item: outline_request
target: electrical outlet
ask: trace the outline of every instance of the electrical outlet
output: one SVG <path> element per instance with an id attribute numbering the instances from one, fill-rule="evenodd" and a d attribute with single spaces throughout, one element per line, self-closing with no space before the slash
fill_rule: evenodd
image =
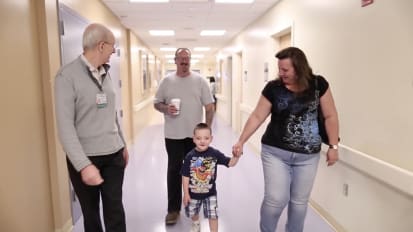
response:
<path id="1" fill-rule="evenodd" d="M 344 182 L 342 191 L 343 195 L 347 197 L 348 195 L 349 185 L 345 183 Z"/>

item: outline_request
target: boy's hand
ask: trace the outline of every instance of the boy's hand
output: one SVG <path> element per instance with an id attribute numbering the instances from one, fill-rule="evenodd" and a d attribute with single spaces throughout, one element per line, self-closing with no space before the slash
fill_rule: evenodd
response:
<path id="1" fill-rule="evenodd" d="M 185 207 L 188 205 L 191 199 L 189 195 L 185 194 L 184 193 L 183 203 Z"/>

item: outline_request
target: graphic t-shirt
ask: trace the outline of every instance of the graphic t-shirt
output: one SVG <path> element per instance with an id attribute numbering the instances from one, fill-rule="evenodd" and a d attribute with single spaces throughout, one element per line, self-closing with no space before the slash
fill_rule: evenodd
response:
<path id="1" fill-rule="evenodd" d="M 210 196 L 216 195 L 216 187 L 217 169 L 217 165 L 224 165 L 228 167 L 229 161 L 231 159 L 219 151 L 211 147 L 210 147 L 205 151 L 199 152 L 194 149 L 189 152 L 186 156 L 184 160 L 181 172 L 183 176 L 189 177 L 189 189 L 190 197 L 194 199 L 203 199 Z"/>
<path id="2" fill-rule="evenodd" d="M 287 89 L 280 79 L 268 82 L 261 94 L 270 101 L 272 105 L 271 110 L 271 120 L 267 127 L 266 131 L 263 136 L 261 142 L 264 144 L 277 147 L 286 150 L 294 152 L 307 154 L 318 153 L 321 148 L 321 139 L 319 135 L 317 116 L 317 107 L 319 103 L 315 97 L 315 78 L 309 82 L 309 89 L 299 95 Z M 322 76 L 317 76 L 319 96 L 322 97 L 327 90 L 329 85 L 327 81 Z"/>

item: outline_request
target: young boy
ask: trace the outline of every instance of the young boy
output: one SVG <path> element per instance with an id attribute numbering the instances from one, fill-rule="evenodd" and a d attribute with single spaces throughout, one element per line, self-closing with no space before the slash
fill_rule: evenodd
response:
<path id="1" fill-rule="evenodd" d="M 184 160 L 181 172 L 184 193 L 183 202 L 185 206 L 186 215 L 192 219 L 192 225 L 191 232 L 199 232 L 200 228 L 199 213 L 201 205 L 203 205 L 204 216 L 209 219 L 210 232 L 218 232 L 217 195 L 215 179 L 217 178 L 217 165 L 221 164 L 230 167 L 235 166 L 239 158 L 235 157 L 229 158 L 219 151 L 209 146 L 212 140 L 211 130 L 207 124 L 203 123 L 199 123 L 194 130 L 193 142 L 195 143 L 196 147 L 188 153 Z"/>

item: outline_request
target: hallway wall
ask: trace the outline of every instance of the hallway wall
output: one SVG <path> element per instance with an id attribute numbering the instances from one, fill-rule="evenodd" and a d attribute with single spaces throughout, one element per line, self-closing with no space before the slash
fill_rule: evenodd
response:
<path id="1" fill-rule="evenodd" d="M 0 59 L 2 63 L 2 69 L 1 80 L 3 88 L 0 92 L 2 113 L 0 117 L 2 136 L 1 140 L 2 158 L 0 173 L 2 180 L 0 191 L 0 231 L 32 231 L 36 232 L 53 231 L 57 223 L 56 228 L 62 228 L 70 216 L 67 182 L 64 183 L 65 187 L 50 183 L 65 175 L 55 168 L 50 168 L 52 162 L 58 163 L 62 160 L 50 158 L 49 154 L 56 155 L 56 146 L 53 142 L 55 137 L 53 130 L 53 112 L 51 107 L 50 88 L 50 72 L 57 71 L 59 61 L 58 52 L 54 55 L 47 52 L 49 48 L 58 48 L 56 39 L 47 45 L 47 27 L 57 32 L 56 14 L 50 15 L 44 13 L 51 7 L 56 7 L 56 3 L 45 1 L 35 5 L 31 0 L 22 1 L 7 0 L 0 3 L 0 26 L 1 50 Z M 52 195 L 52 190 L 58 192 L 66 187 L 67 191 L 59 196 Z"/>
<path id="2" fill-rule="evenodd" d="M 55 122 L 53 92 L 54 77 L 60 66 L 60 51 L 58 21 L 58 2 L 54 0 L 33 1 L 27 0 L 6 0 L 0 2 L 1 50 L 0 59 L 3 65 L 1 79 L 3 88 L 0 94 L 2 110 L 1 118 L 3 158 L 1 163 L 0 174 L 4 179 L 0 191 L 0 231 L 26 232 L 49 232 L 53 231 L 62 232 L 70 231 L 72 226 L 70 207 L 69 184 L 67 175 L 65 155 L 57 139 Z M 91 22 L 99 22 L 104 24 L 114 31 L 117 37 L 121 51 L 121 60 L 120 69 L 122 84 L 122 105 L 124 114 L 123 119 L 124 132 L 128 145 L 132 140 L 132 135 L 139 132 L 139 128 L 133 127 L 134 123 L 149 123 L 148 119 L 153 113 L 152 101 L 145 109 L 145 117 L 136 117 L 136 121 L 131 120 L 141 112 L 133 112 L 132 101 L 132 87 L 128 59 L 130 47 L 126 37 L 129 31 L 122 26 L 117 18 L 98 0 L 83 1 L 79 0 L 62 0 L 63 3 Z M 150 98 L 151 93 L 146 98 Z"/>
<path id="3" fill-rule="evenodd" d="M 413 208 L 413 158 L 409 144 L 413 135 L 413 124 L 410 116 L 413 112 L 412 70 L 409 68 L 413 59 L 413 28 L 411 24 L 413 17 L 409 12 L 413 7 L 413 2 L 408 0 L 392 1 L 377 1 L 366 7 L 361 7 L 361 1 L 339 0 L 335 1 L 321 0 L 314 1 L 296 0 L 283 0 L 247 28 L 228 44 L 228 48 L 239 48 L 243 58 L 242 67 L 249 74 L 242 79 L 241 121 L 243 125 L 254 108 L 265 84 L 263 67 L 265 62 L 269 62 L 270 66 L 269 76 L 274 78 L 277 74 L 275 54 L 279 46 L 272 36 L 287 30 L 291 30 L 292 44 L 304 50 L 315 73 L 323 75 L 330 83 L 339 114 L 341 145 L 341 161 L 333 167 L 326 168 L 324 156 L 320 162 L 319 171 L 312 195 L 312 204 L 341 231 L 359 232 L 366 231 L 374 231 L 378 232 L 395 231 L 402 232 L 412 230 L 413 222 L 407 218 Z M 258 151 L 260 147 L 260 138 L 263 132 L 264 126 L 259 129 L 251 140 L 251 145 Z M 348 195 L 343 194 L 344 184 L 348 184 Z M 228 56 L 234 55 L 225 53 L 225 47 L 220 54 Z"/>

